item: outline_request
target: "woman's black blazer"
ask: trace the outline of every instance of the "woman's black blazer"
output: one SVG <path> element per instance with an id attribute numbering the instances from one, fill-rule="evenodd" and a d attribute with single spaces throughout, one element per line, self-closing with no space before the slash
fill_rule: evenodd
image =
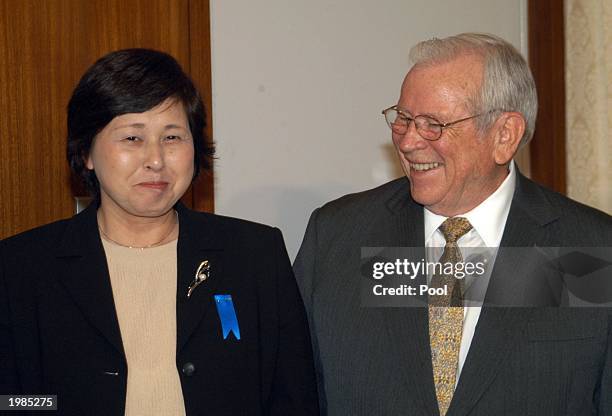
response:
<path id="1" fill-rule="evenodd" d="M 310 339 L 304 310 L 279 229 L 240 220 L 191 211 L 178 204 L 180 227 L 177 252 L 177 367 L 180 377 L 187 415 L 318 415 L 318 405 Z M 57 394 L 59 415 L 123 415 L 128 371 L 112 294 L 107 265 L 96 222 L 96 208 L 92 206 L 72 218 L 47 225 L 0 242 L 0 394 Z M 221 321 L 214 300 L 214 295 L 231 295 L 240 331 L 239 341 L 232 332 L 224 340 Z M 187 292 L 200 264 L 207 259 L 210 265 L 209 277 L 198 286 L 188 299 Z"/>

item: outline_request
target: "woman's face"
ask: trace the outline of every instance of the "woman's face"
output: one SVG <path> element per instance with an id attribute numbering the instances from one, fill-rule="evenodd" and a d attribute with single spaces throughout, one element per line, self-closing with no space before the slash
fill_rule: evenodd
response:
<path id="1" fill-rule="evenodd" d="M 142 113 L 130 113 L 115 117 L 95 138 L 87 162 L 87 168 L 94 170 L 100 184 L 101 202 L 101 209 L 117 211 L 140 217 L 159 217 L 168 212 L 186 191 L 192 180 L 194 172 L 194 146 L 185 110 L 182 103 L 169 99 L 150 110 Z"/>

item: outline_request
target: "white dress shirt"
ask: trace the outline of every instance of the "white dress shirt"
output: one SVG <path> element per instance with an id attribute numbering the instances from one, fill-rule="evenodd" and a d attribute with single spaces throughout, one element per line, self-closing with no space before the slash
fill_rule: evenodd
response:
<path id="1" fill-rule="evenodd" d="M 480 204 L 465 214 L 457 215 L 468 219 L 473 228 L 456 242 L 465 259 L 465 251 L 461 248 L 476 247 L 499 247 L 505 226 L 516 184 L 516 175 L 513 160 L 509 168 L 509 173 L 500 186 L 486 199 Z M 441 256 L 446 242 L 442 233 L 439 229 L 440 225 L 448 218 L 435 214 L 424 207 L 424 221 L 425 245 L 428 249 L 428 256 L 427 261 L 437 261 Z M 456 381 L 457 384 L 472 341 L 482 307 L 468 306 L 464 308 L 464 318 Z M 487 266 L 490 273 L 492 264 Z"/>

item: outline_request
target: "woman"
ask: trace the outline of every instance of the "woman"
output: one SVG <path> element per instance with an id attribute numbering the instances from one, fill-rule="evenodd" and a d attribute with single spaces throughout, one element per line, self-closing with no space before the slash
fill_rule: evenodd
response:
<path id="1" fill-rule="evenodd" d="M 202 167 L 208 168 L 213 151 L 204 139 L 204 109 L 197 90 L 172 56 L 152 50 L 132 49 L 110 53 L 95 63 L 79 81 L 68 106 L 68 159 L 72 170 L 86 182 L 95 200 L 85 211 L 73 217 L 15 236 L 0 243 L 0 394 L 57 394 L 59 415 L 318 415 L 316 387 L 306 317 L 279 230 L 245 221 L 191 211 L 178 202 Z"/>

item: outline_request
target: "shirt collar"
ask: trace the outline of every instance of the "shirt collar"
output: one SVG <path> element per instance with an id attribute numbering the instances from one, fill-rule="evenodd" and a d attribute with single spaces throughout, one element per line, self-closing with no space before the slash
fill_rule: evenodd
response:
<path id="1" fill-rule="evenodd" d="M 516 177 L 514 161 L 511 161 L 509 168 L 509 173 L 499 187 L 479 205 L 461 216 L 468 219 L 487 247 L 498 247 L 502 237 L 510 207 L 516 184 Z M 432 237 L 434 233 L 448 217 L 438 215 L 424 208 L 424 220 L 425 242 L 429 241 Z"/>

